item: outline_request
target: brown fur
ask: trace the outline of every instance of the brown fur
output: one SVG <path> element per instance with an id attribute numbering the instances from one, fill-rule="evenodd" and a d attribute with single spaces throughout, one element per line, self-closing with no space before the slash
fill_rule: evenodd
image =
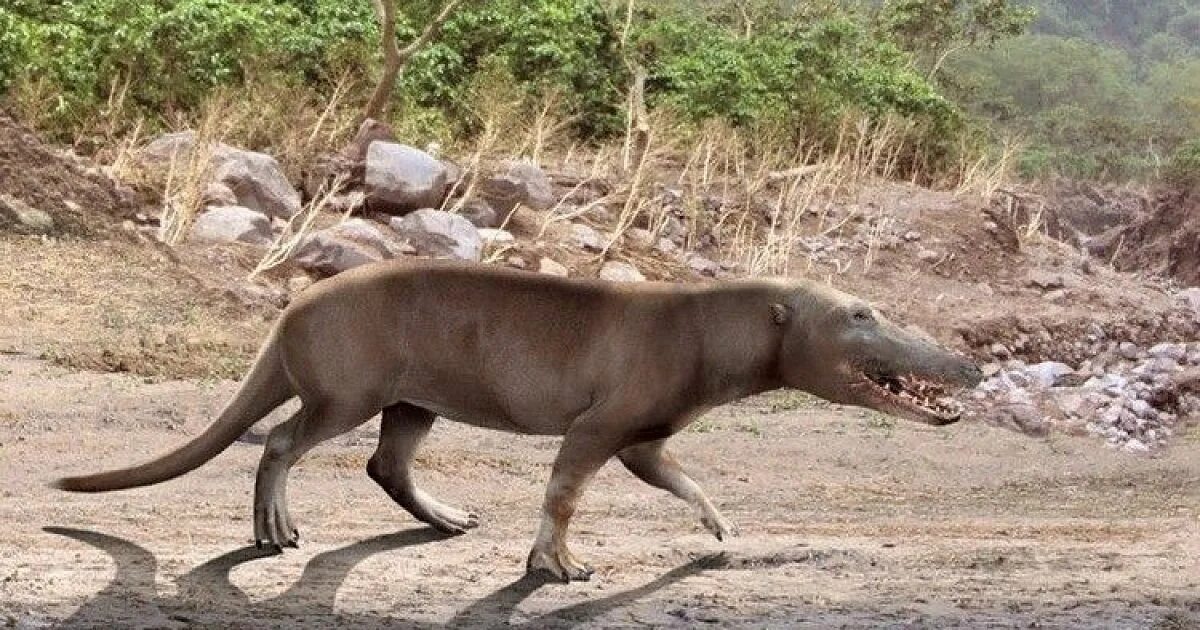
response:
<path id="1" fill-rule="evenodd" d="M 313 285 L 285 311 L 238 394 L 210 429 L 174 452 L 138 467 L 59 481 L 67 490 L 97 492 L 158 483 L 192 470 L 215 456 L 270 410 L 297 395 L 303 408 L 269 434 L 255 485 L 255 536 L 261 543 L 279 546 L 295 545 L 298 537 L 286 505 L 287 470 L 309 449 L 383 412 L 381 441 L 367 471 L 401 506 L 439 529 L 457 532 L 476 525 L 475 516 L 437 502 L 414 485 L 409 468 L 414 452 L 437 415 L 473 425 L 520 433 L 565 436 L 547 489 L 543 522 L 529 560 L 529 569 L 545 569 L 564 579 L 584 579 L 591 573 L 566 548 L 566 527 L 588 479 L 615 454 L 639 477 L 688 501 L 718 538 L 733 534 L 733 529 L 663 447 L 663 440 L 710 408 L 747 395 L 789 385 L 821 392 L 815 380 L 810 388 L 802 375 L 835 372 L 822 365 L 783 365 L 824 359 L 806 357 L 803 337 L 829 313 L 861 302 L 831 289 L 803 282 L 770 280 L 684 285 L 658 283 L 618 284 L 562 278 L 462 264 L 393 262 L 365 266 Z"/>

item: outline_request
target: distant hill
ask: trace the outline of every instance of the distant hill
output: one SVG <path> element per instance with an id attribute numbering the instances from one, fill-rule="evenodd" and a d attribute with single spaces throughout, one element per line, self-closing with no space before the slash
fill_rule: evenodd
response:
<path id="1" fill-rule="evenodd" d="M 1116 46 L 1130 53 L 1135 60 L 1151 62 L 1182 57 L 1200 53 L 1200 0 L 1033 0 L 1030 4 L 1039 10 L 1039 18 L 1033 28 L 1034 32 L 1065 37 L 1074 37 Z"/>

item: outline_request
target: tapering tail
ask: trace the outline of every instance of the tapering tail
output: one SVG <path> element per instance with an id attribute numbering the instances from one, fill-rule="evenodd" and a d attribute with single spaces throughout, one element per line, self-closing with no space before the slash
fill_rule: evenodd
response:
<path id="1" fill-rule="evenodd" d="M 198 436 L 175 450 L 147 463 L 124 469 L 83 476 L 62 478 L 53 483 L 55 487 L 72 492 L 101 492 L 131 488 L 155 484 L 180 476 L 204 464 L 223 451 L 250 427 L 275 408 L 295 395 L 283 366 L 276 340 L 272 333 L 236 394 L 214 423 Z"/>

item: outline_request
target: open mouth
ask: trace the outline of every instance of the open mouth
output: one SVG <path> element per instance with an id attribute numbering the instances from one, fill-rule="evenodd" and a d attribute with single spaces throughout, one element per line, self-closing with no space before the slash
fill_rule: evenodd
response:
<path id="1" fill-rule="evenodd" d="M 877 374 L 866 372 L 863 377 L 876 395 L 886 403 L 928 418 L 932 418 L 939 423 L 950 423 L 962 418 L 963 406 L 951 397 L 949 388 L 939 382 L 912 375 Z"/>

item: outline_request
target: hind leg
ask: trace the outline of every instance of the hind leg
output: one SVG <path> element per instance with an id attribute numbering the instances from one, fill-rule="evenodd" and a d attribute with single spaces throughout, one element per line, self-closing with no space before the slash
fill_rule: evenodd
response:
<path id="1" fill-rule="evenodd" d="M 306 453 L 320 442 L 345 432 L 369 419 L 374 412 L 334 406 L 311 406 L 305 405 L 291 418 L 273 428 L 268 435 L 256 477 L 254 504 L 254 525 L 256 546 L 273 548 L 298 547 L 299 534 L 289 514 L 287 502 L 287 476 L 292 466 Z"/>
<path id="2" fill-rule="evenodd" d="M 668 491 L 687 502 L 697 512 L 703 525 L 719 540 L 724 540 L 737 534 L 737 528 L 724 517 L 711 502 L 699 485 L 684 472 L 673 456 L 664 449 L 665 440 L 657 440 L 628 447 L 619 452 L 619 458 L 628 470 L 649 485 Z"/>
<path id="3" fill-rule="evenodd" d="M 417 487 L 412 477 L 411 464 L 420 443 L 428 433 L 435 419 L 435 414 L 404 402 L 384 409 L 382 419 L 379 446 L 367 464 L 368 475 L 385 490 L 393 500 L 419 520 L 445 533 L 461 533 L 478 525 L 478 519 L 476 515 L 441 503 Z"/>

